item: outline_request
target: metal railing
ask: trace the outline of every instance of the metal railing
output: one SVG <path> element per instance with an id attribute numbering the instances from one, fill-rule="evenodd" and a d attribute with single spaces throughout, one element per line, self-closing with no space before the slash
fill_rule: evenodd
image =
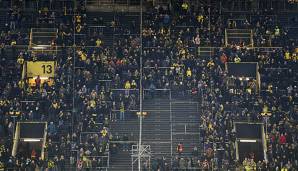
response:
<path id="1" fill-rule="evenodd" d="M 83 161 L 83 167 L 81 168 L 85 169 L 89 169 L 94 170 L 92 169 L 99 170 L 97 169 L 102 170 L 107 170 L 109 167 L 109 159 L 110 161 L 109 155 L 105 156 L 95 156 L 89 155 L 91 156 L 86 156 L 82 159 L 86 161 Z"/>
<path id="2" fill-rule="evenodd" d="M 110 5 L 114 6 L 119 5 L 140 5 L 140 1 L 138 0 L 85 0 L 86 5 L 96 5 L 100 6 L 101 5 Z"/>
<path id="3" fill-rule="evenodd" d="M 241 41 L 245 43 L 245 46 L 253 47 L 254 46 L 253 42 L 253 31 L 250 29 L 225 29 L 225 45 L 227 46 L 234 43 L 240 43 Z"/>
<path id="4" fill-rule="evenodd" d="M 271 7 L 277 11 L 298 11 L 298 3 L 292 3 L 288 0 L 276 0 L 264 1 L 258 0 L 260 1 L 242 0 L 238 0 L 236 1 L 219 1 L 209 5 L 214 6 L 219 6 L 223 12 L 250 12 L 254 10 L 270 9 Z M 30 0 L 17 1 L 7 0 L 2 0 L 0 3 L 0 9 L 6 10 L 13 6 L 17 6 L 22 8 L 26 10 L 39 9 L 37 8 L 48 6 L 49 9 L 56 9 L 63 8 L 63 6 L 73 6 L 77 3 L 72 0 L 54 1 L 51 4 L 49 0 L 47 3 L 42 3 L 38 1 Z M 122 9 L 128 9 L 132 6 L 139 5 L 141 1 L 137 0 L 85 0 L 84 4 L 87 6 L 103 7 L 102 6 L 113 8 L 111 9 L 121 6 L 126 7 Z M 160 5 L 167 5 L 169 2 L 169 0 L 156 0 L 151 3 L 155 6 Z M 198 0 L 191 1 L 191 3 L 198 6 Z M 205 1 L 202 1 L 201 5 L 208 5 Z"/>
<path id="5" fill-rule="evenodd" d="M 298 3 L 291 3 L 287 0 L 270 0 L 265 1 L 261 0 L 257 1 L 245 0 L 238 0 L 236 1 L 221 1 L 222 3 L 220 4 L 223 12 L 231 12 L 248 13 L 256 10 L 273 9 L 276 11 L 286 11 L 288 12 L 293 11 L 297 11 L 298 9 Z"/>
<path id="6" fill-rule="evenodd" d="M 264 51 L 272 49 L 281 49 L 284 47 L 277 46 L 273 47 L 267 46 L 261 47 L 263 46 L 255 46 L 248 49 L 261 49 L 259 50 Z M 24 49 L 28 48 L 28 44 L 11 45 L 7 44 L 6 43 L 5 48 L 11 48 L 13 47 L 17 49 Z M 225 48 L 225 46 L 201 46 L 197 47 L 188 47 L 191 49 L 197 48 L 206 49 L 214 49 L 214 50 L 218 49 Z M 98 46 L 89 46 L 91 45 L 83 46 L 77 45 L 76 47 L 83 47 L 88 49 L 89 47 L 91 50 L 95 50 L 90 48 L 95 48 Z M 152 47 L 144 47 L 144 49 L 166 49 L 163 47 L 154 47 L 150 46 Z M 73 49 L 74 47 L 74 46 L 64 46 L 58 45 L 57 48 L 66 48 Z"/>
<path id="7" fill-rule="evenodd" d="M 7 10 L 10 8 L 17 7 L 21 9 L 22 10 L 32 11 L 33 10 L 37 10 L 41 8 L 47 8 L 50 10 L 59 11 L 63 10 L 63 7 L 67 7 L 68 10 L 71 6 L 73 10 L 73 8 L 75 4 L 75 2 L 74 0 L 70 0 L 52 1 L 44 1 L 26 0 L 19 1 L 9 0 L 4 0 L 0 1 L 0 9 L 3 10 Z"/>
<path id="8" fill-rule="evenodd" d="M 96 10 L 100 9 L 102 11 L 117 12 L 115 11 L 124 12 L 132 12 L 139 11 L 139 10 L 138 6 L 140 5 L 140 1 L 138 0 L 85 0 L 85 6 L 90 10 Z"/>

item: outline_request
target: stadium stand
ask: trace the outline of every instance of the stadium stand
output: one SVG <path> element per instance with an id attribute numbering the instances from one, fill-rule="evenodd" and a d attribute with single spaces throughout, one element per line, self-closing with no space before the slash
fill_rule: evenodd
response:
<path id="1" fill-rule="evenodd" d="M 150 146 L 150 156 L 141 160 L 141 170 L 180 170 L 297 170 L 298 166 L 298 87 L 297 63 L 298 59 L 297 31 L 298 25 L 298 3 L 294 0 L 229 0 L 225 1 L 205 0 L 190 1 L 186 0 L 128 1 L 124 0 L 36 1 L 27 0 L 19 1 L 1 0 L 0 5 L 0 124 L 0 170 L 125 170 L 138 169 L 133 157 L 133 146 L 137 146 L 139 139 L 139 119 L 140 100 L 147 115 L 143 117 L 143 143 Z M 239 158 L 238 141 L 235 122 L 262 124 L 264 155 L 262 160 L 249 148 L 244 155 L 245 159 Z M 45 144 L 37 147 L 28 139 L 19 139 L 17 123 L 46 123 Z M 238 64 L 253 63 L 256 67 L 253 72 L 256 76 L 237 76 L 237 72 L 248 72 L 247 69 L 235 71 L 235 76 L 228 73 L 228 63 Z M 144 8 L 141 19 L 140 8 Z"/>

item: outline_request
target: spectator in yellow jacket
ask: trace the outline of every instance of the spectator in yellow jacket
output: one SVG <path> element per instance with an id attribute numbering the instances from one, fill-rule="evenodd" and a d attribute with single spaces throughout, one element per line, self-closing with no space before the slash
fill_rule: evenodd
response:
<path id="1" fill-rule="evenodd" d="M 125 112 L 124 114 L 125 111 L 124 104 L 125 103 L 121 102 L 120 107 L 120 120 L 124 120 L 125 118 L 125 114 L 124 116 Z"/>
<path id="2" fill-rule="evenodd" d="M 186 75 L 189 79 L 192 75 L 192 72 L 190 68 L 189 66 L 186 72 Z"/>
<path id="3" fill-rule="evenodd" d="M 128 97 L 129 95 L 129 89 L 131 89 L 131 84 L 129 80 L 128 79 L 125 83 L 124 88 L 126 89 L 125 92 L 125 96 Z"/>

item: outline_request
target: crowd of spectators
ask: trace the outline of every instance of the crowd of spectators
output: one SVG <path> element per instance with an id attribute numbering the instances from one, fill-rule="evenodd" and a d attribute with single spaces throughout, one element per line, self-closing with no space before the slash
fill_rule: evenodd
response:
<path id="1" fill-rule="evenodd" d="M 297 167 L 297 158 L 294 154 L 293 158 L 288 158 L 279 150 L 287 148 L 287 152 L 293 154 L 297 152 L 297 145 L 295 142 L 297 138 L 294 134 L 297 134 L 297 117 L 295 113 L 294 103 L 297 103 L 297 87 L 295 87 L 297 76 L 293 71 L 297 63 L 294 61 L 286 61 L 284 54 L 281 50 L 275 49 L 272 53 L 264 52 L 253 52 L 255 56 L 254 61 L 258 62 L 260 66 L 259 70 L 262 78 L 261 91 L 259 95 L 254 94 L 249 91 L 253 87 L 241 80 L 237 85 L 236 80 L 233 87 L 226 88 L 222 89 L 222 84 L 227 85 L 227 76 L 223 73 L 217 73 L 217 79 L 215 79 L 211 89 L 207 88 L 204 95 L 204 102 L 207 107 L 202 117 L 203 123 L 202 133 L 206 143 L 206 149 L 211 148 L 224 149 L 223 152 L 218 150 L 218 161 L 219 167 L 225 167 L 222 165 L 232 165 L 235 161 L 234 165 L 240 165 L 235 159 L 235 133 L 233 121 L 263 121 L 261 114 L 264 111 L 269 111 L 273 115 L 269 118 L 268 131 L 269 140 L 267 139 L 269 145 L 268 156 L 268 164 L 263 161 L 258 161 L 258 169 L 264 169 L 270 167 L 269 170 L 285 168 L 290 169 Z M 285 135 L 290 134 L 286 141 Z M 249 55 L 240 59 L 245 60 Z"/>
<path id="2" fill-rule="evenodd" d="M 220 39 L 221 27 L 225 28 L 225 22 L 218 16 L 214 15 L 218 30 L 210 29 L 208 33 L 200 32 L 200 15 L 202 15 L 203 20 L 208 18 L 208 14 L 189 15 L 191 18 L 197 16 L 198 21 L 178 16 L 176 25 L 167 26 L 168 17 L 163 10 L 157 9 L 155 19 L 159 20 L 146 29 L 147 23 L 153 23 L 151 19 L 145 20 L 143 33 L 144 37 L 145 77 L 148 87 L 170 88 L 183 95 L 187 92 L 203 94 L 203 104 L 207 106 L 202 116 L 203 124 L 201 133 L 205 143 L 205 150 L 210 153 L 214 148 L 223 149 L 212 157 L 204 157 L 200 166 L 207 168 L 215 167 L 225 168 L 233 166 L 238 167 L 265 169 L 293 169 L 297 167 L 297 155 L 290 156 L 286 154 L 297 154 L 297 135 L 297 119 L 295 105 L 297 101 L 297 79 L 296 68 L 297 64 L 296 51 L 296 44 L 290 41 L 285 28 L 278 24 L 277 20 L 273 18 L 272 11 L 265 10 L 254 17 L 251 22 L 246 22 L 239 26 L 235 25 L 235 28 L 249 28 L 253 30 L 255 46 L 259 47 L 268 46 L 267 42 L 271 42 L 271 45 L 281 48 L 264 49 L 260 48 L 251 49 L 244 43 L 234 43 L 224 48 L 217 49 L 209 56 L 198 56 L 195 47 L 206 44 L 211 46 L 222 45 L 224 41 Z M 237 120 L 254 121 L 263 121 L 261 114 L 265 107 L 273 113 L 268 125 L 268 162 L 259 161 L 239 163 L 235 158 L 235 133 L 233 129 L 233 121 Z M 228 85 L 228 78 L 224 70 L 224 63 L 229 62 L 258 62 L 261 76 L 261 90 L 260 95 L 256 94 L 256 83 L 236 80 L 233 87 L 222 85 Z M 186 165 L 185 158 L 177 158 L 178 168 L 183 169 L 189 168 L 192 164 Z M 198 28 L 199 32 L 190 31 L 189 24 Z M 169 17 L 176 22 L 175 16 Z M 209 39 L 214 34 L 216 39 Z M 204 40 L 205 35 L 210 36 Z M 254 158 L 246 160 L 253 161 Z"/>
<path id="3" fill-rule="evenodd" d="M 68 13 L 64 11 L 52 13 L 49 9 L 39 11 L 36 20 L 39 25 L 47 23 L 45 19 L 54 19 L 59 31 L 57 39 L 52 43 L 63 48 L 55 55 L 46 56 L 51 60 L 58 61 L 53 86 L 46 83 L 29 86 L 26 80 L 21 79 L 21 68 L 26 60 L 42 60 L 44 56 L 38 56 L 26 50 L 16 51 L 13 45 L 28 45 L 28 34 L 18 31 L 22 25 L 22 12 L 16 8 L 9 11 L 9 21 L 6 29 L 0 35 L 1 47 L 0 51 L 1 63 L 0 129 L 1 139 L 0 164 L 8 168 L 44 167 L 63 170 L 67 167 L 77 167 L 78 163 L 87 168 L 102 167 L 106 165 L 102 156 L 107 154 L 112 136 L 109 130 L 109 123 L 127 119 L 127 111 L 137 109 L 140 60 L 138 55 L 143 54 L 144 88 L 149 89 L 153 98 L 155 89 L 170 89 L 182 97 L 188 95 L 201 98 L 203 109 L 201 131 L 205 152 L 201 157 L 196 153 L 188 157 L 179 156 L 170 163 L 164 159 L 156 160 L 152 163 L 153 170 L 185 169 L 200 167 L 208 170 L 212 167 L 223 168 L 234 167 L 253 167 L 272 170 L 286 168 L 290 170 L 298 167 L 297 120 L 297 112 L 294 105 L 297 101 L 298 91 L 297 86 L 297 45 L 289 40 L 286 29 L 279 24 L 272 11 L 261 11 L 243 23 L 233 23 L 233 28 L 245 28 L 252 29 L 254 46 L 278 46 L 274 48 L 252 48 L 243 43 L 233 42 L 224 48 L 224 29 L 230 27 L 230 23 L 219 12 L 219 8 L 205 6 L 197 9 L 187 3 L 178 3 L 171 7 L 155 7 L 144 14 L 142 31 L 138 29 L 137 22 L 123 23 L 115 18 L 109 22 L 108 27 L 118 34 L 111 47 L 106 45 L 104 31 L 89 32 L 88 27 L 88 14 L 83 3 L 79 3 L 77 9 Z M 233 130 L 233 120 L 262 121 L 260 114 L 265 107 L 272 113 L 268 125 L 268 161 L 255 161 L 252 157 L 242 161 L 235 161 L 235 130 Z M 48 121 L 48 133 L 46 145 L 46 160 L 28 157 L 11 156 L 13 132 L 15 121 L 12 116 L 16 116 L 17 121 Z M 260 93 L 258 95 L 254 81 L 247 83 L 238 80 L 230 87 L 224 66 L 226 62 L 258 62 L 261 79 Z M 12 49 L 12 56 L 18 58 L 11 62 L 12 69 L 8 65 L 7 49 Z M 104 24 L 102 17 L 91 20 L 98 24 Z M 207 51 L 209 55 L 203 55 L 200 50 Z M 142 43 L 139 38 L 140 31 L 143 36 Z M 141 53 L 140 42 L 144 46 Z M 144 168 L 148 168 L 148 163 L 144 163 Z"/>

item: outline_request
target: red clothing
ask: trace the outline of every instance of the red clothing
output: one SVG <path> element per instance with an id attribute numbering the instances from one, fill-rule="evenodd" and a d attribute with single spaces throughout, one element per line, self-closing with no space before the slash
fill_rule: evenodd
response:
<path id="1" fill-rule="evenodd" d="M 116 65 L 120 66 L 121 65 L 123 64 L 122 60 L 117 60 Z"/>
<path id="2" fill-rule="evenodd" d="M 285 135 L 281 135 L 279 139 L 280 144 L 285 144 L 286 143 L 286 139 Z"/>
<path id="3" fill-rule="evenodd" d="M 192 95 L 196 95 L 197 93 L 197 89 L 196 88 L 192 88 Z"/>
<path id="4" fill-rule="evenodd" d="M 183 149 L 183 145 L 182 144 L 178 144 L 177 149 L 178 153 L 182 153 Z"/>
<path id="5" fill-rule="evenodd" d="M 34 149 L 32 149 L 31 156 L 32 159 L 35 159 L 36 157 L 36 153 Z"/>
<path id="6" fill-rule="evenodd" d="M 220 60 L 224 65 L 227 61 L 227 56 L 223 53 L 220 57 Z"/>
<path id="7" fill-rule="evenodd" d="M 42 80 L 38 77 L 35 79 L 36 87 L 40 87 L 41 81 Z"/>

